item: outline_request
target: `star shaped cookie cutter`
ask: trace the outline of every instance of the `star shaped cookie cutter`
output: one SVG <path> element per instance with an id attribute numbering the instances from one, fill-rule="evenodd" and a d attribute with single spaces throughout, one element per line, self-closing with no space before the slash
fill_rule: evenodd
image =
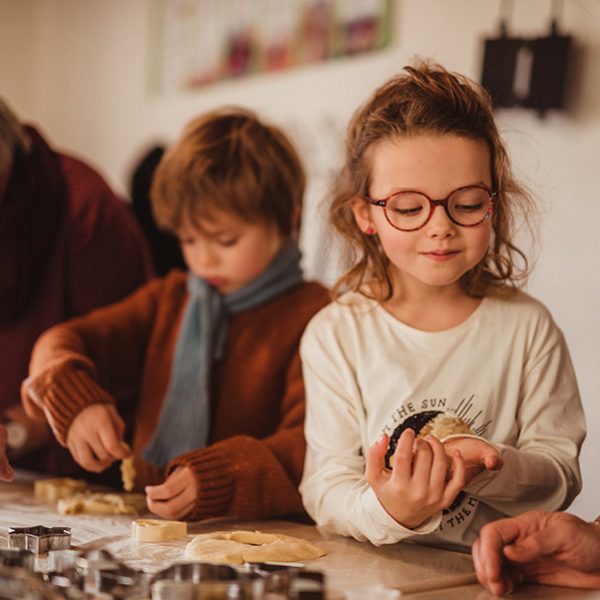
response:
<path id="1" fill-rule="evenodd" d="M 8 543 L 10 548 L 17 548 L 30 551 L 36 554 L 41 554 L 46 553 L 51 550 L 60 550 L 69 549 L 71 544 L 71 528 L 67 527 L 47 527 L 40 525 L 30 527 L 10 527 L 8 530 Z"/>

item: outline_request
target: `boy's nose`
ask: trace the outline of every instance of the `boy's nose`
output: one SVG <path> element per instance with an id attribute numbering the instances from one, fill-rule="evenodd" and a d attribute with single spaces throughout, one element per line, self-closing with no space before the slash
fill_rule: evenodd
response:
<path id="1" fill-rule="evenodd" d="M 210 266 L 215 264 L 217 259 L 217 255 L 212 251 L 208 248 L 200 248 L 197 253 L 197 259 L 199 263 L 203 266 Z"/>

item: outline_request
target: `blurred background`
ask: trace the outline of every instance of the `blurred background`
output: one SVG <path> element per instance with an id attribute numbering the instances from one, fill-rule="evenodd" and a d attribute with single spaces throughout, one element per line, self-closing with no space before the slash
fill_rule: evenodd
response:
<path id="1" fill-rule="evenodd" d="M 600 223 L 600 0 L 287 0 L 0 0 L 0 93 L 20 117 L 38 125 L 55 147 L 80 156 L 95 166 L 122 196 L 129 195 L 132 170 L 153 145 L 169 145 L 193 116 L 217 106 L 236 104 L 250 108 L 289 131 L 301 152 L 309 177 L 301 240 L 307 274 L 331 284 L 339 272 L 334 242 L 328 239 L 321 214 L 328 187 L 341 160 L 345 126 L 354 109 L 380 84 L 417 56 L 430 58 L 481 82 L 485 39 L 498 37 L 503 20 L 506 35 L 524 40 L 548 36 L 554 22 L 555 32 L 571 37 L 566 73 L 553 58 L 547 65 L 550 81 L 560 81 L 564 96 L 561 109 L 538 110 L 521 106 L 498 109 L 498 121 L 509 148 L 518 177 L 530 188 L 540 206 L 539 241 L 531 250 L 537 264 L 527 290 L 549 306 L 570 347 L 588 420 L 588 435 L 582 455 L 584 489 L 570 509 L 589 520 L 600 512 L 600 481 L 595 473 L 600 455 L 600 403 L 597 398 L 600 379 Z M 523 96 L 529 55 L 517 59 L 519 74 L 513 82 Z"/>

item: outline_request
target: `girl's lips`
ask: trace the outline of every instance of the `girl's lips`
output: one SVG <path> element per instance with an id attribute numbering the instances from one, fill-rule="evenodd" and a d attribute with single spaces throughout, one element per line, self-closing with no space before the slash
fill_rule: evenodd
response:
<path id="1" fill-rule="evenodd" d="M 460 252 L 453 250 L 436 251 L 426 252 L 423 253 L 424 256 L 431 259 L 435 261 L 441 262 L 450 260 L 456 256 Z"/>

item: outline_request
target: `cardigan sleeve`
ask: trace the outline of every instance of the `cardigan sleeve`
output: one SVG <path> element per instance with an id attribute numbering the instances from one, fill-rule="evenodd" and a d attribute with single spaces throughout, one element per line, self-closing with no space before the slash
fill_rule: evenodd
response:
<path id="1" fill-rule="evenodd" d="M 186 518 L 192 520 L 217 516 L 229 516 L 246 519 L 255 519 L 304 512 L 298 488 L 304 458 L 305 446 L 303 431 L 304 409 L 304 391 L 299 354 L 296 350 L 286 374 L 286 389 L 282 399 L 279 423 L 275 433 L 263 439 L 242 435 L 233 436 L 215 443 L 207 447 L 188 452 L 174 459 L 167 467 L 167 477 L 178 467 L 189 467 L 195 473 L 198 489 L 197 504 Z"/>
<path id="2" fill-rule="evenodd" d="M 65 446 L 69 427 L 76 415 L 85 407 L 95 403 L 115 403 L 120 397 L 131 396 L 133 391 L 139 388 L 147 343 L 153 324 L 157 300 L 163 280 L 156 280 L 119 303 L 100 308 L 85 316 L 78 317 L 49 329 L 39 338 L 34 347 L 30 363 L 29 377 L 24 381 L 21 391 L 22 401 L 29 416 L 45 415 L 59 442 Z"/>

